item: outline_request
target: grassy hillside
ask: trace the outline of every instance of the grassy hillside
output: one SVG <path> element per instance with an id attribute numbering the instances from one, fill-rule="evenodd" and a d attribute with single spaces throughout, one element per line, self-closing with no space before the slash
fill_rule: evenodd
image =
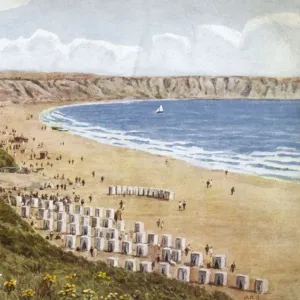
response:
<path id="1" fill-rule="evenodd" d="M 5 167 L 15 167 L 16 165 L 13 157 L 6 152 L 5 150 L 1 149 L 0 150 L 0 168 Z"/>
<path id="2" fill-rule="evenodd" d="M 104 263 L 93 263 L 81 258 L 74 256 L 71 252 L 67 253 L 55 246 L 51 245 L 16 214 L 12 208 L 0 201 L 0 271 L 3 275 L 0 279 L 0 299 L 41 299 L 45 300 L 64 299 L 139 299 L 158 300 L 173 299 L 231 300 L 225 294 L 218 292 L 210 294 L 200 287 L 194 287 L 176 280 L 171 280 L 157 274 L 133 273 L 128 272 L 123 269 L 107 267 Z M 32 298 L 29 290 L 26 296 L 22 297 L 25 289 L 32 289 L 35 294 Z M 50 276 L 45 276 L 45 272 L 56 276 L 56 280 Z M 94 297 L 88 289 L 94 291 L 98 298 Z M 109 293 L 118 293 L 118 296 L 112 296 L 108 297 Z M 65 286 L 68 282 L 75 285 Z M 67 278 L 68 274 L 77 274 Z M 14 280 L 7 283 L 10 279 Z"/>

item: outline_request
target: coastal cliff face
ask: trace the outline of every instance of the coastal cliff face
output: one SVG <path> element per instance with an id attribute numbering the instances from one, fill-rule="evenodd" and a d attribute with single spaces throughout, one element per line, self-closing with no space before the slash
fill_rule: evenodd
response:
<path id="1" fill-rule="evenodd" d="M 2 72 L 0 75 L 0 104 L 19 103 L 23 103 L 78 101 L 95 101 L 115 99 L 188 99 L 194 98 L 209 99 L 300 99 L 300 78 L 277 78 L 255 77 L 215 77 L 201 76 L 179 77 L 123 77 L 101 76 L 89 74 L 55 73 L 35 73 L 13 72 Z"/>

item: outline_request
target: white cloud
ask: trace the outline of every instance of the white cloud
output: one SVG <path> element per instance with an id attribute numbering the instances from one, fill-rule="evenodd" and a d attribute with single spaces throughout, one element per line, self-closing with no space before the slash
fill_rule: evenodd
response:
<path id="1" fill-rule="evenodd" d="M 300 76 L 300 15 L 286 13 L 252 19 L 247 22 L 242 33 L 224 26 L 206 24 L 196 27 L 194 38 L 167 33 L 153 36 L 151 48 L 143 48 L 136 46 L 115 45 L 109 42 L 83 39 L 75 39 L 69 44 L 63 44 L 55 34 L 40 30 L 28 39 L 22 37 L 13 41 L 5 39 L 0 40 L 0 69 L 11 70 L 69 71 L 82 72 L 92 72 L 100 74 L 123 75 L 237 75 L 286 76 Z"/>
<path id="2" fill-rule="evenodd" d="M 15 8 L 28 4 L 31 0 L 1 0 L 0 3 L 0 11 L 3 11 Z"/>

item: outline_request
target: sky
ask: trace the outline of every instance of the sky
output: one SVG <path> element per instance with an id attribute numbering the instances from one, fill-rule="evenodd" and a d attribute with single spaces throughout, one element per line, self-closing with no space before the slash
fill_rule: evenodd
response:
<path id="1" fill-rule="evenodd" d="M 227 76 L 232 75 L 290 77 L 300 76 L 300 0 L 284 0 L 284 6 L 282 0 L 166 0 L 6 0 L 0 0 L 0 70 L 16 70 L 80 72 L 115 75 L 222 75 Z"/>

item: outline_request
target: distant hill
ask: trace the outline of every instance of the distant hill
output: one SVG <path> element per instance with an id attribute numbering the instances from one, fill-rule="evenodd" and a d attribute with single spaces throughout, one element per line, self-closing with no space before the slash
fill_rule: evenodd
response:
<path id="1" fill-rule="evenodd" d="M 6 72 L 0 72 L 0 104 L 19 103 L 55 102 L 74 101 L 95 101 L 119 99 L 191 99 L 195 98 L 204 99 L 300 99 L 300 78 L 278 78 L 256 77 L 217 77 L 201 76 L 179 77 L 124 77 L 100 76 L 91 74 L 71 73 Z"/>
<path id="2" fill-rule="evenodd" d="M 11 278 L 17 281 L 14 293 L 19 296 L 23 290 L 30 288 L 34 290 L 36 295 L 33 299 L 37 300 L 72 299 L 70 298 L 61 298 L 57 295 L 66 283 L 75 284 L 77 299 L 94 299 L 82 297 L 82 291 L 86 289 L 91 289 L 96 292 L 99 298 L 107 295 L 111 292 L 118 293 L 118 297 L 112 299 L 167 300 L 192 299 L 213 300 L 231 300 L 228 296 L 221 292 L 209 293 L 199 286 L 195 287 L 179 281 L 168 279 L 157 274 L 147 274 L 138 272 L 132 273 L 128 272 L 121 268 L 112 268 L 103 263 L 96 263 L 90 262 L 83 258 L 75 256 L 70 252 L 66 253 L 59 248 L 50 244 L 40 235 L 33 230 L 30 225 L 21 219 L 11 207 L 0 201 L 0 272 L 4 275 L 0 279 L 1 284 L 0 291 L 0 299 L 7 299 L 2 287 L 2 282 Z M 51 293 L 43 281 L 44 274 L 46 271 L 57 276 L 56 281 L 52 286 Z M 101 271 L 112 279 L 108 280 L 97 278 L 97 274 Z M 65 277 L 69 274 L 75 274 L 77 275 L 72 279 Z M 129 294 L 130 296 L 126 298 L 119 298 L 119 295 Z M 17 299 L 17 297 L 12 297 L 11 299 Z"/>

